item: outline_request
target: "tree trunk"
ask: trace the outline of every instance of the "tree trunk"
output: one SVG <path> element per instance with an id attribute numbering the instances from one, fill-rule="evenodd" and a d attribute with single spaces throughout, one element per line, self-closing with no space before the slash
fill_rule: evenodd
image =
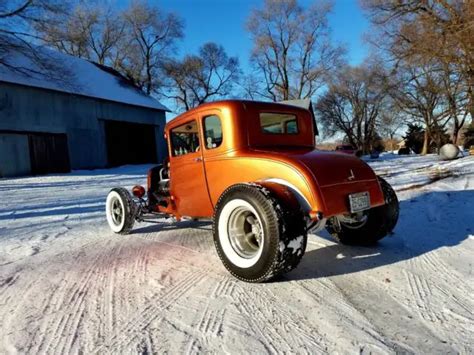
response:
<path id="1" fill-rule="evenodd" d="M 428 153 L 429 145 L 430 136 L 428 130 L 429 129 L 425 129 L 424 134 L 423 149 L 422 147 L 421 155 L 426 155 Z"/>
<path id="2" fill-rule="evenodd" d="M 460 127 L 455 123 L 453 127 L 452 141 L 454 145 L 457 145 L 458 138 L 460 129 Z"/>
<path id="3" fill-rule="evenodd" d="M 471 124 L 474 124 L 474 90 L 472 86 L 473 85 L 470 85 L 467 90 L 468 100 L 468 104 L 467 102 L 468 108 L 468 110 L 471 117 Z M 474 75 L 471 75 L 471 82 L 474 82 Z"/>
<path id="4" fill-rule="evenodd" d="M 469 113 L 471 117 L 471 124 L 474 124 L 474 97 L 471 97 L 469 107 Z M 472 96 L 474 96 L 473 94 Z"/>

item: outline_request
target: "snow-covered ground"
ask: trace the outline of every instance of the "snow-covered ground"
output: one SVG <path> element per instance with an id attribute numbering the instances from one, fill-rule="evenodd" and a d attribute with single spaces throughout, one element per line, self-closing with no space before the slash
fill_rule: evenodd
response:
<path id="1" fill-rule="evenodd" d="M 109 188 L 144 183 L 147 166 L 125 167 L 110 170 L 80 171 L 73 174 L 0 180 L 0 353 L 51 354 L 80 353 L 197 353 L 201 352 L 254 353 L 395 353 L 474 353 L 474 281 L 473 277 L 474 233 L 474 157 L 467 157 L 450 162 L 439 162 L 436 156 L 400 157 L 388 154 L 370 164 L 395 187 L 401 202 L 401 215 L 394 234 L 372 248 L 347 247 L 334 243 L 325 232 L 311 236 L 306 254 L 298 269 L 286 275 L 281 281 L 267 284 L 246 284 L 233 279 L 221 265 L 213 246 L 210 224 L 206 222 L 191 222 L 136 225 L 133 235 L 121 236 L 111 233 L 104 219 L 104 200 Z"/>

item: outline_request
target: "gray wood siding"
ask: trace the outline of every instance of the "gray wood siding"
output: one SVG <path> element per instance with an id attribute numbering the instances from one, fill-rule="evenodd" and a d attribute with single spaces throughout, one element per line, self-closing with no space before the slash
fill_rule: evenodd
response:
<path id="1" fill-rule="evenodd" d="M 165 112 L 157 110 L 64 93 L 2 82 L 0 82 L 0 133 L 33 132 L 66 133 L 68 137 L 69 153 L 72 169 L 98 168 L 107 166 L 106 146 L 103 120 L 112 120 L 139 123 L 152 124 L 156 126 L 157 157 L 160 162 L 166 155 L 166 144 L 163 137 L 163 133 L 165 122 Z M 11 159 L 19 160 L 23 159 L 19 154 Z"/>

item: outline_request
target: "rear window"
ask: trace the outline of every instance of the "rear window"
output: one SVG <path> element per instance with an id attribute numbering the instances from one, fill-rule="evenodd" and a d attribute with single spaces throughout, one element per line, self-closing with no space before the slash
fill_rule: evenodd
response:
<path id="1" fill-rule="evenodd" d="M 259 114 L 260 122 L 260 126 L 263 133 L 268 134 L 298 134 L 298 128 L 297 119 L 296 115 L 292 114 L 280 113 L 272 113 L 264 112 Z"/>

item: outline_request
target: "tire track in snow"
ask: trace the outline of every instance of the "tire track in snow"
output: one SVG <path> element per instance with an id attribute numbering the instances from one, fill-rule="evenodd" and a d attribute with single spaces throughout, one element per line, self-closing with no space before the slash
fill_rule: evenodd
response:
<path id="1" fill-rule="evenodd" d="M 54 259 L 67 261 L 77 258 L 87 246 L 98 243 L 90 238 L 86 238 L 85 242 L 74 249 L 65 243 L 66 249 L 59 253 L 55 253 L 51 255 L 43 254 L 35 258 L 35 263 L 31 265 L 31 268 L 21 270 L 22 273 L 29 272 L 35 272 L 35 277 L 30 278 L 26 277 L 27 283 L 23 285 L 19 283 L 16 288 L 6 289 L 0 300 L 3 298 L 5 304 L 11 304 L 15 306 L 9 310 L 8 318 L 15 319 L 15 314 L 25 311 L 23 307 L 33 308 L 34 313 L 29 316 L 40 321 L 39 326 L 34 326 L 38 321 L 30 321 L 22 329 L 34 328 L 28 331 L 29 336 L 26 344 L 22 343 L 21 347 L 26 349 L 29 353 L 40 346 L 47 336 L 45 333 L 49 323 L 50 318 L 44 317 L 44 315 L 60 312 L 57 308 L 57 304 L 62 304 L 64 298 L 66 294 L 65 289 L 70 285 L 62 278 L 61 283 L 50 284 L 50 275 L 52 271 L 55 274 L 65 272 L 64 270 L 52 270 L 50 265 L 44 261 Z M 36 307 L 30 303 L 32 297 L 37 297 L 40 304 Z M 51 285 L 46 289 L 40 292 L 47 284 Z M 8 323 L 4 316 L 4 322 Z M 21 295 L 20 299 L 18 296 L 19 292 Z M 45 297 L 45 295 L 50 295 L 50 297 Z M 39 313 L 42 317 L 38 318 Z"/>
<path id="2" fill-rule="evenodd" d="M 376 329 L 372 322 L 341 293 L 339 287 L 329 279 L 328 278 L 318 279 L 316 284 L 314 280 L 290 281 L 292 285 L 298 288 L 311 297 L 319 304 L 324 304 L 325 310 L 329 309 L 334 314 L 339 315 L 337 322 L 344 321 L 346 327 L 358 329 L 367 336 L 384 347 L 389 346 L 386 342 L 384 335 Z M 322 335 L 323 338 L 327 339 L 327 335 Z"/>
<path id="3" fill-rule="evenodd" d="M 237 285 L 235 294 L 239 302 L 237 307 L 245 317 L 259 333 L 270 351 L 278 353 L 288 351 L 292 352 L 296 348 L 311 352 L 317 351 L 322 352 L 326 351 L 326 346 L 320 344 L 323 337 L 316 333 L 314 327 L 303 318 L 284 307 L 280 307 L 275 311 L 274 307 L 286 303 L 277 298 L 274 294 L 265 289 L 265 285 Z M 272 341 L 268 341 L 267 333 L 270 333 Z M 274 341 L 279 342 L 276 348 Z"/>
<path id="4" fill-rule="evenodd" d="M 121 255 L 125 240 L 120 238 L 115 241 L 118 243 L 105 253 L 101 253 L 94 267 L 94 281 L 87 290 L 87 292 L 81 292 L 83 300 L 81 303 L 81 311 L 76 313 L 77 315 L 73 320 L 74 322 L 71 328 L 74 331 L 69 331 L 66 336 L 61 348 L 59 349 L 58 354 L 71 353 L 78 339 L 77 335 L 80 325 L 87 310 L 86 306 L 91 303 L 91 299 L 96 300 L 95 305 L 101 309 L 110 309 L 106 314 L 106 321 L 102 323 L 104 327 L 108 324 L 113 326 L 113 317 L 115 313 L 113 311 L 114 304 L 112 298 L 115 292 L 115 285 L 113 281 L 117 271 L 117 265 L 120 260 L 119 256 Z M 91 295 L 101 293 L 104 288 L 103 297 L 91 297 Z M 113 303 L 108 303 L 109 299 Z M 112 283 L 108 282 L 112 279 Z M 82 349 L 75 349 L 79 351 Z"/>
<path id="5" fill-rule="evenodd" d="M 166 290 L 164 294 L 159 296 L 158 304 L 155 304 L 150 300 L 144 309 L 143 309 L 134 317 L 117 330 L 107 343 L 97 348 L 93 353 L 100 353 L 106 349 L 112 349 L 115 351 L 122 349 L 133 341 L 135 337 L 140 336 L 145 330 L 150 323 L 158 321 L 164 318 L 162 313 L 175 302 L 186 294 L 200 283 L 206 277 L 202 272 L 194 271 L 190 271 L 185 277 L 180 279 L 176 284 Z"/>
<path id="6" fill-rule="evenodd" d="M 422 255 L 410 260 L 410 270 L 404 270 L 405 277 L 414 301 L 415 309 L 419 315 L 434 332 L 439 334 L 445 339 L 450 341 L 456 347 L 460 346 L 464 349 L 472 348 L 474 336 L 474 317 L 473 313 L 474 303 L 471 297 L 473 293 L 468 284 L 438 256 L 434 252 Z M 437 278 L 421 276 L 420 275 L 436 275 Z"/>
<path id="7" fill-rule="evenodd" d="M 37 348 L 32 351 L 38 353 L 52 353 L 54 352 L 62 354 L 68 347 L 72 346 L 71 342 L 75 339 L 77 331 L 85 309 L 85 300 L 91 286 L 96 284 L 97 278 L 91 284 L 91 281 L 97 273 L 97 266 L 104 256 L 98 252 L 81 274 L 84 275 L 77 281 L 71 285 L 66 283 L 54 293 L 57 297 L 54 303 L 55 305 L 60 304 L 56 311 L 57 315 L 52 321 L 48 322 L 42 332 L 43 334 Z"/>
<path id="8" fill-rule="evenodd" d="M 97 331 L 93 334 L 87 334 L 87 329 L 83 329 L 86 333 L 83 339 L 88 335 L 89 337 L 86 342 L 87 353 L 92 352 L 91 346 L 95 343 L 97 339 L 105 338 L 109 334 L 114 332 L 116 324 L 120 324 L 124 315 L 119 312 L 120 306 L 117 302 L 126 295 L 131 295 L 136 296 L 141 294 L 135 291 L 141 289 L 136 286 L 136 280 L 140 280 L 144 272 L 141 268 L 140 259 L 144 257 L 145 249 L 143 246 L 134 247 L 127 243 L 131 241 L 124 238 L 118 238 L 118 244 L 113 249 L 108 251 L 104 256 L 103 262 L 101 262 L 97 269 L 98 276 L 88 298 L 89 302 L 87 310 L 88 322 L 92 321 L 96 322 Z M 69 352 L 74 349 L 72 347 L 67 350 Z"/>
<path id="9" fill-rule="evenodd" d="M 208 284 L 208 291 L 204 291 L 203 297 L 198 297 L 191 302 L 189 300 L 186 305 L 181 305 L 186 309 L 190 309 L 197 314 L 189 325 L 181 324 L 182 331 L 186 333 L 188 337 L 187 344 L 185 348 L 186 353 L 195 353 L 196 351 L 217 352 L 222 351 L 222 344 L 225 322 L 225 318 L 229 310 L 226 304 L 229 299 L 225 299 L 223 304 L 221 299 L 227 296 L 227 290 L 231 289 L 231 283 L 228 276 L 215 278 L 217 285 Z"/>
<path id="10" fill-rule="evenodd" d="M 45 318 L 40 326 L 39 334 L 41 339 L 32 350 L 63 354 L 61 353 L 70 352 L 78 339 L 84 342 L 84 338 L 80 339 L 77 334 L 84 317 L 88 312 L 88 306 L 96 304 L 95 315 L 100 314 L 101 304 L 103 309 L 107 299 L 107 291 L 104 297 L 94 297 L 102 294 L 102 288 L 106 286 L 110 277 L 114 277 L 116 270 L 117 255 L 119 255 L 123 246 L 121 239 L 113 239 L 119 244 L 113 245 L 111 249 L 106 249 L 110 242 L 105 240 L 100 243 L 87 243 L 71 256 L 75 261 L 72 266 L 63 271 L 61 285 L 55 288 L 43 309 L 42 314 L 53 313 L 53 319 Z M 84 261 L 80 259 L 91 253 L 90 244 L 94 244 L 93 256 Z M 76 281 L 71 284 L 71 275 L 81 275 Z M 98 329 L 99 330 L 108 323 L 100 321 Z M 78 270 L 76 265 L 87 265 Z M 110 289 L 113 293 L 114 288 Z"/>
<path id="11" fill-rule="evenodd" d="M 138 331 L 129 339 L 125 339 L 125 345 L 122 345 L 122 348 L 128 347 L 134 342 L 140 339 L 143 332 L 145 332 L 149 325 L 154 321 L 159 322 L 166 319 L 166 315 L 165 313 L 170 307 L 178 302 L 181 298 L 183 296 L 191 289 L 196 285 L 187 285 L 186 287 L 187 289 L 181 294 L 173 294 L 169 296 L 170 298 L 166 305 L 161 305 L 157 306 L 153 305 L 153 316 L 157 319 L 149 319 L 142 327 L 138 327 Z M 201 274 L 201 270 L 197 271 L 196 270 L 190 280 L 197 283 L 201 282 L 205 278 L 205 274 Z"/>
<path id="12" fill-rule="evenodd" d="M 195 338 L 192 338 L 189 344 L 186 348 L 185 354 L 190 355 L 194 355 L 201 354 L 202 352 L 201 346 L 199 344 L 199 340 Z"/>
<path id="13" fill-rule="evenodd" d="M 200 314 L 201 316 L 195 326 L 189 329 L 187 333 L 189 338 L 186 348 L 188 352 L 198 348 L 201 352 L 204 348 L 204 351 L 209 352 L 218 351 L 219 347 L 218 345 L 220 341 L 216 339 L 220 336 L 223 331 L 224 317 L 227 309 L 214 309 L 214 306 L 207 301 Z M 217 340 L 217 344 L 213 341 Z"/>
<path id="14" fill-rule="evenodd" d="M 410 272 L 404 272 L 404 273 L 408 283 L 411 295 L 414 297 L 418 312 L 421 318 L 429 322 L 437 323 L 441 323 L 445 320 L 439 312 L 435 312 L 430 305 L 429 299 L 434 296 L 433 295 L 431 287 L 427 281 L 423 278 Z"/>
<path id="15" fill-rule="evenodd" d="M 459 293 L 463 295 L 470 295 L 474 294 L 474 289 L 467 284 L 465 279 L 458 274 L 456 270 L 450 267 L 439 257 L 434 253 L 427 253 L 418 258 L 414 263 L 420 262 L 425 263 L 427 267 L 432 268 L 430 274 L 441 274 L 444 281 L 448 284 L 450 289 L 454 286 L 457 290 L 461 291 Z M 472 314 L 474 307 L 474 301 L 470 298 L 463 300 L 456 298 L 455 302 L 467 312 Z M 456 281 L 453 284 L 452 280 Z M 449 294 L 453 294 L 451 291 Z"/>
<path id="16" fill-rule="evenodd" d="M 204 309 L 201 320 L 197 326 L 197 330 L 205 336 L 205 337 L 212 336 L 216 337 L 222 330 L 223 321 L 225 312 L 225 309 L 215 310 L 208 306 Z"/>
<path id="17" fill-rule="evenodd" d="M 412 270 L 420 270 L 427 275 L 436 275 L 436 279 L 432 280 L 433 286 L 436 290 L 444 294 L 446 298 L 450 298 L 455 304 L 469 315 L 474 329 L 474 317 L 472 313 L 474 308 L 474 300 L 470 297 L 464 297 L 462 298 L 458 295 L 470 295 L 474 294 L 474 290 L 469 285 L 463 277 L 458 274 L 455 270 L 447 265 L 435 252 L 425 254 L 421 255 L 416 258 L 410 260 L 409 264 L 411 265 Z"/>
<path id="18" fill-rule="evenodd" d="M 210 297 L 214 299 L 216 298 L 223 297 L 228 297 L 232 298 L 232 295 L 234 291 L 236 285 L 235 280 L 231 279 L 230 277 L 226 275 L 225 277 L 224 275 L 213 290 Z"/>
<path id="19" fill-rule="evenodd" d="M 0 304 L 5 303 L 7 303 L 7 301 L 3 302 L 4 298 L 4 295 L 11 291 L 11 286 L 17 282 L 19 280 L 20 274 L 22 270 L 21 269 L 19 270 L 15 270 L 15 272 L 9 276 L 8 276 L 4 278 L 0 281 Z"/>
<path id="20" fill-rule="evenodd" d="M 324 305 L 322 309 L 323 318 L 335 320 L 328 323 L 324 330 L 330 332 L 323 336 L 329 340 L 336 349 L 340 346 L 341 341 L 345 341 L 350 346 L 359 345 L 361 351 L 368 345 L 375 345 L 382 348 L 384 352 L 394 352 L 410 353 L 416 350 L 411 345 L 415 344 L 425 351 L 431 347 L 417 342 L 416 333 L 438 340 L 429 327 L 426 327 L 424 322 L 415 323 L 410 320 L 411 309 L 395 299 L 391 294 L 387 292 L 386 285 L 367 278 L 370 274 L 361 273 L 349 276 L 327 277 L 321 278 L 290 281 L 293 286 L 306 289 L 309 295 L 315 294 L 315 301 Z M 336 333 L 340 329 L 351 329 L 352 336 L 348 337 L 335 338 L 330 329 L 335 329 Z M 323 272 L 328 274 L 328 270 L 323 266 Z"/>
<path id="21" fill-rule="evenodd" d="M 249 300 L 244 301 L 242 293 L 246 291 L 239 290 L 236 281 L 227 274 L 218 278 L 216 284 L 211 290 L 208 298 L 203 299 L 205 304 L 198 303 L 192 307 L 196 312 L 200 309 L 199 317 L 196 318 L 191 327 L 186 326 L 189 337 L 188 343 L 185 348 L 187 353 L 215 352 L 217 353 L 222 351 L 222 340 L 220 337 L 224 330 L 224 326 L 232 328 L 250 337 L 257 333 L 260 335 L 259 340 L 268 353 L 278 353 L 278 347 L 274 346 L 273 340 L 269 340 L 266 331 L 273 329 L 268 319 L 265 319 L 265 315 L 261 315 L 257 306 L 248 306 Z M 272 330 L 272 338 L 278 338 L 282 341 L 284 341 L 277 330 Z M 222 304 L 226 308 L 217 308 Z M 287 343 L 287 349 L 291 349 Z M 233 301 L 229 304 L 229 300 Z"/>

